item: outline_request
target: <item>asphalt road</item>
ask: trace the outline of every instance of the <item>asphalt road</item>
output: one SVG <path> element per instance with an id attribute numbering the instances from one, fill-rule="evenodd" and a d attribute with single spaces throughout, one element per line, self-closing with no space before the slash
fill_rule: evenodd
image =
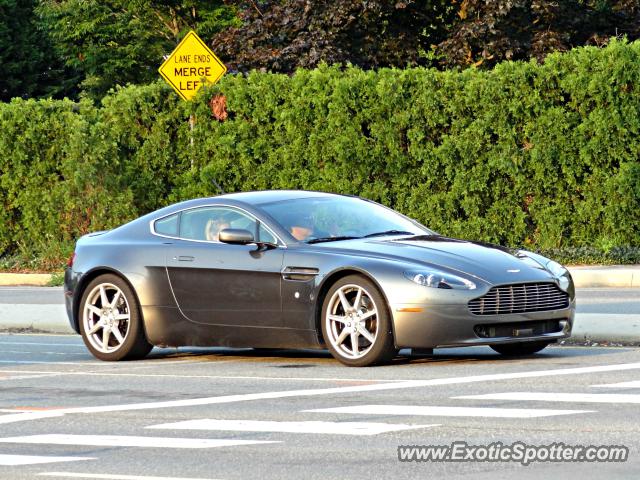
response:
<path id="1" fill-rule="evenodd" d="M 0 335 L 0 479 L 77 478 L 142 479 L 146 477 L 202 479 L 293 478 L 317 479 L 440 478 L 506 479 L 569 478 L 638 478 L 640 471 L 640 351 L 635 348 L 552 347 L 535 356 L 516 360 L 504 359 L 486 348 L 436 350 L 434 357 L 398 359 L 390 366 L 361 369 L 345 368 L 322 352 L 204 349 L 154 350 L 148 360 L 107 364 L 92 359 L 77 336 Z M 399 462 L 399 445 L 445 445 L 462 441 L 472 445 L 525 443 L 529 445 L 622 445 L 629 448 L 629 459 L 623 463 L 561 463 L 535 462 L 527 466 L 514 462 Z"/>

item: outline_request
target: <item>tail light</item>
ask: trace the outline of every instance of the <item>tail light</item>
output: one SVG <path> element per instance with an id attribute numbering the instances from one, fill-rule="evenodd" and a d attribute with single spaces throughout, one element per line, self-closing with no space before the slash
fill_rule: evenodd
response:
<path id="1" fill-rule="evenodd" d="M 76 257 L 76 253 L 74 252 L 69 258 L 67 262 L 67 266 L 70 268 L 72 268 Z"/>

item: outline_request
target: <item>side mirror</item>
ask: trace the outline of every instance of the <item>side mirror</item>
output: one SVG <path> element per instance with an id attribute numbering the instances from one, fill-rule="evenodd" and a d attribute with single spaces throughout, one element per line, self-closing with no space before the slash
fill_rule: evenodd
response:
<path id="1" fill-rule="evenodd" d="M 245 245 L 255 243 L 253 235 L 250 231 L 243 229 L 236 229 L 228 228 L 220 231 L 219 234 L 219 241 L 224 243 L 233 244 Z"/>

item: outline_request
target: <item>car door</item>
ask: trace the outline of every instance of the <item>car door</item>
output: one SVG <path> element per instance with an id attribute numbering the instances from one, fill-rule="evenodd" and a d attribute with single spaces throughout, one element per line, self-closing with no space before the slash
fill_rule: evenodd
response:
<path id="1" fill-rule="evenodd" d="M 246 327 L 282 327 L 281 286 L 281 273 L 283 258 L 283 248 L 260 249 L 255 245 L 232 245 L 219 242 L 217 236 L 220 230 L 227 228 L 240 228 L 249 230 L 263 241 L 277 242 L 276 237 L 250 214 L 234 207 L 210 206 L 190 209 L 179 213 L 177 238 L 167 247 L 166 263 L 170 284 L 181 312 L 191 321 L 204 324 Z"/>

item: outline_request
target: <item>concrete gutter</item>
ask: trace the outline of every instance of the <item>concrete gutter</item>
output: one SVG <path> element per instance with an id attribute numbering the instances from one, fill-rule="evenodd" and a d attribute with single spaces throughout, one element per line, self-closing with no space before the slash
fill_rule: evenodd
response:
<path id="1" fill-rule="evenodd" d="M 0 304 L 0 330 L 19 333 L 45 333 L 68 334 L 75 333 L 70 326 L 61 296 L 61 304 Z"/>
<path id="2" fill-rule="evenodd" d="M 607 314 L 593 313 L 577 313 L 575 319 L 570 342 L 575 343 L 593 343 L 595 342 L 603 344 L 629 344 L 640 345 L 640 315 Z"/>

